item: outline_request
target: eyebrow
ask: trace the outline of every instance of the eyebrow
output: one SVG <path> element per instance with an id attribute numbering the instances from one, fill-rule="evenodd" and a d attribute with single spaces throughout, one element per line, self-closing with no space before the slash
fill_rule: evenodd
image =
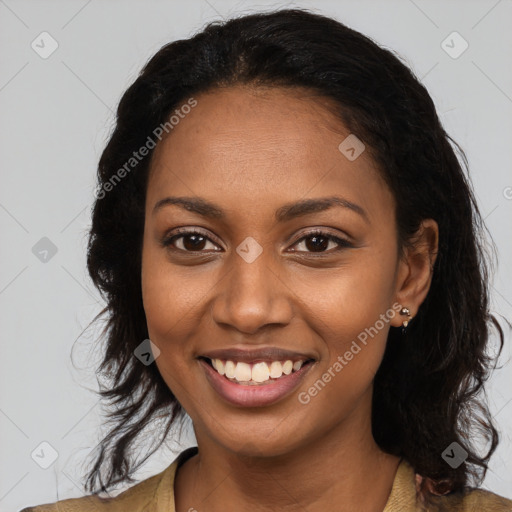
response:
<path id="1" fill-rule="evenodd" d="M 349 209 L 357 213 L 364 219 L 366 223 L 370 224 L 369 218 L 365 210 L 359 205 L 337 196 L 331 196 L 329 197 L 308 199 L 286 204 L 277 209 L 275 213 L 275 218 L 277 222 L 285 222 L 303 215 L 324 211 L 334 207 L 341 207 Z M 154 215 L 165 206 L 176 205 L 182 208 L 207 218 L 218 219 L 225 219 L 227 214 L 218 206 L 204 199 L 197 197 L 175 197 L 171 196 L 160 200 L 155 204 L 152 214 Z"/>

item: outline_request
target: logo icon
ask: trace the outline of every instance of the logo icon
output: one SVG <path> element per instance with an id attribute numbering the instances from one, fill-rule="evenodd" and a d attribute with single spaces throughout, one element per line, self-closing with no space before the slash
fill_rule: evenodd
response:
<path id="1" fill-rule="evenodd" d="M 43 31 L 32 41 L 31 46 L 34 51 L 43 59 L 49 58 L 57 49 L 59 45 L 57 41 L 47 32 Z"/>
<path id="2" fill-rule="evenodd" d="M 146 366 L 148 366 L 156 360 L 161 352 L 160 350 L 151 340 L 147 339 L 138 345 L 133 354 Z"/>
<path id="3" fill-rule="evenodd" d="M 46 263 L 51 260 L 57 252 L 57 247 L 48 237 L 42 237 L 32 248 L 32 252 L 42 263 Z"/>
<path id="4" fill-rule="evenodd" d="M 247 237 L 236 249 L 236 251 L 247 263 L 251 263 L 255 261 L 263 251 L 262 247 L 255 239 L 251 237 Z"/>
<path id="5" fill-rule="evenodd" d="M 441 48 L 453 59 L 457 59 L 466 51 L 469 46 L 468 42 L 457 31 L 453 31 L 443 40 L 441 44 Z"/>
<path id="6" fill-rule="evenodd" d="M 43 469 L 47 469 L 56 461 L 58 457 L 58 453 L 49 442 L 43 441 L 35 448 L 31 454 L 31 458 Z"/>
<path id="7" fill-rule="evenodd" d="M 453 442 L 446 448 L 442 454 L 442 458 L 454 469 L 458 468 L 468 457 L 468 453 L 461 445 L 456 442 Z"/>
<path id="8" fill-rule="evenodd" d="M 354 161 L 365 151 L 365 145 L 355 134 L 351 134 L 341 142 L 338 147 L 339 151 L 350 161 Z"/>

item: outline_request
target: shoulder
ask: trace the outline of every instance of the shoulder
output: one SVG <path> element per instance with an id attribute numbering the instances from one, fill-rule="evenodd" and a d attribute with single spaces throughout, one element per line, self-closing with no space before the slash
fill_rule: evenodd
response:
<path id="1" fill-rule="evenodd" d="M 404 458 L 398 468 L 390 497 L 384 512 L 410 512 L 414 511 L 433 512 L 512 512 L 512 500 L 503 497 L 486 490 L 477 488 L 467 488 L 463 491 L 440 496 L 430 495 L 426 504 L 422 501 L 417 492 L 418 477 L 410 464 Z"/>
<path id="2" fill-rule="evenodd" d="M 432 511 L 446 512 L 472 512 L 476 511 L 495 512 L 512 512 L 512 500 L 503 497 L 486 490 L 480 489 L 468 489 L 466 491 L 436 498 L 433 503 Z"/>
<path id="3" fill-rule="evenodd" d="M 169 485 L 162 485 L 172 483 L 176 464 L 176 460 L 162 472 L 138 483 L 114 497 L 108 498 L 104 498 L 94 495 L 62 500 L 54 503 L 46 504 L 25 508 L 19 512 L 132 512 L 148 512 L 157 510 L 157 502 L 162 499 L 162 493 L 169 489 Z"/>

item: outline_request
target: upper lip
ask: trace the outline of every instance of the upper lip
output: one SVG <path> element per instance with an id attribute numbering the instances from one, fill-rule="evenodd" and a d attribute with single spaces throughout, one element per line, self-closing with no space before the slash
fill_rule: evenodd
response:
<path id="1" fill-rule="evenodd" d="M 312 355 L 291 351 L 285 349 L 274 347 L 262 347 L 255 349 L 242 349 L 238 348 L 220 349 L 209 351 L 200 356 L 212 359 L 229 360 L 233 361 L 251 363 L 261 361 L 282 361 L 291 360 L 293 361 L 315 359 Z"/>

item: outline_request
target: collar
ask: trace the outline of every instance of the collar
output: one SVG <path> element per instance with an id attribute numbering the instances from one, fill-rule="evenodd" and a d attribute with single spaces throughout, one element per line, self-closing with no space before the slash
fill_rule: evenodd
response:
<path id="1" fill-rule="evenodd" d="M 393 483 L 391 492 L 383 512 L 393 512 L 414 511 L 416 508 L 416 498 L 415 475 L 414 471 L 408 462 L 402 459 L 398 467 Z M 187 449 L 179 454 L 173 463 L 162 473 L 162 477 L 157 487 L 155 494 L 156 503 L 152 502 L 152 506 L 156 505 L 156 511 L 153 507 L 153 512 L 175 512 L 174 489 L 174 481 L 177 470 L 184 462 L 198 453 L 198 447 L 194 446 Z"/>

